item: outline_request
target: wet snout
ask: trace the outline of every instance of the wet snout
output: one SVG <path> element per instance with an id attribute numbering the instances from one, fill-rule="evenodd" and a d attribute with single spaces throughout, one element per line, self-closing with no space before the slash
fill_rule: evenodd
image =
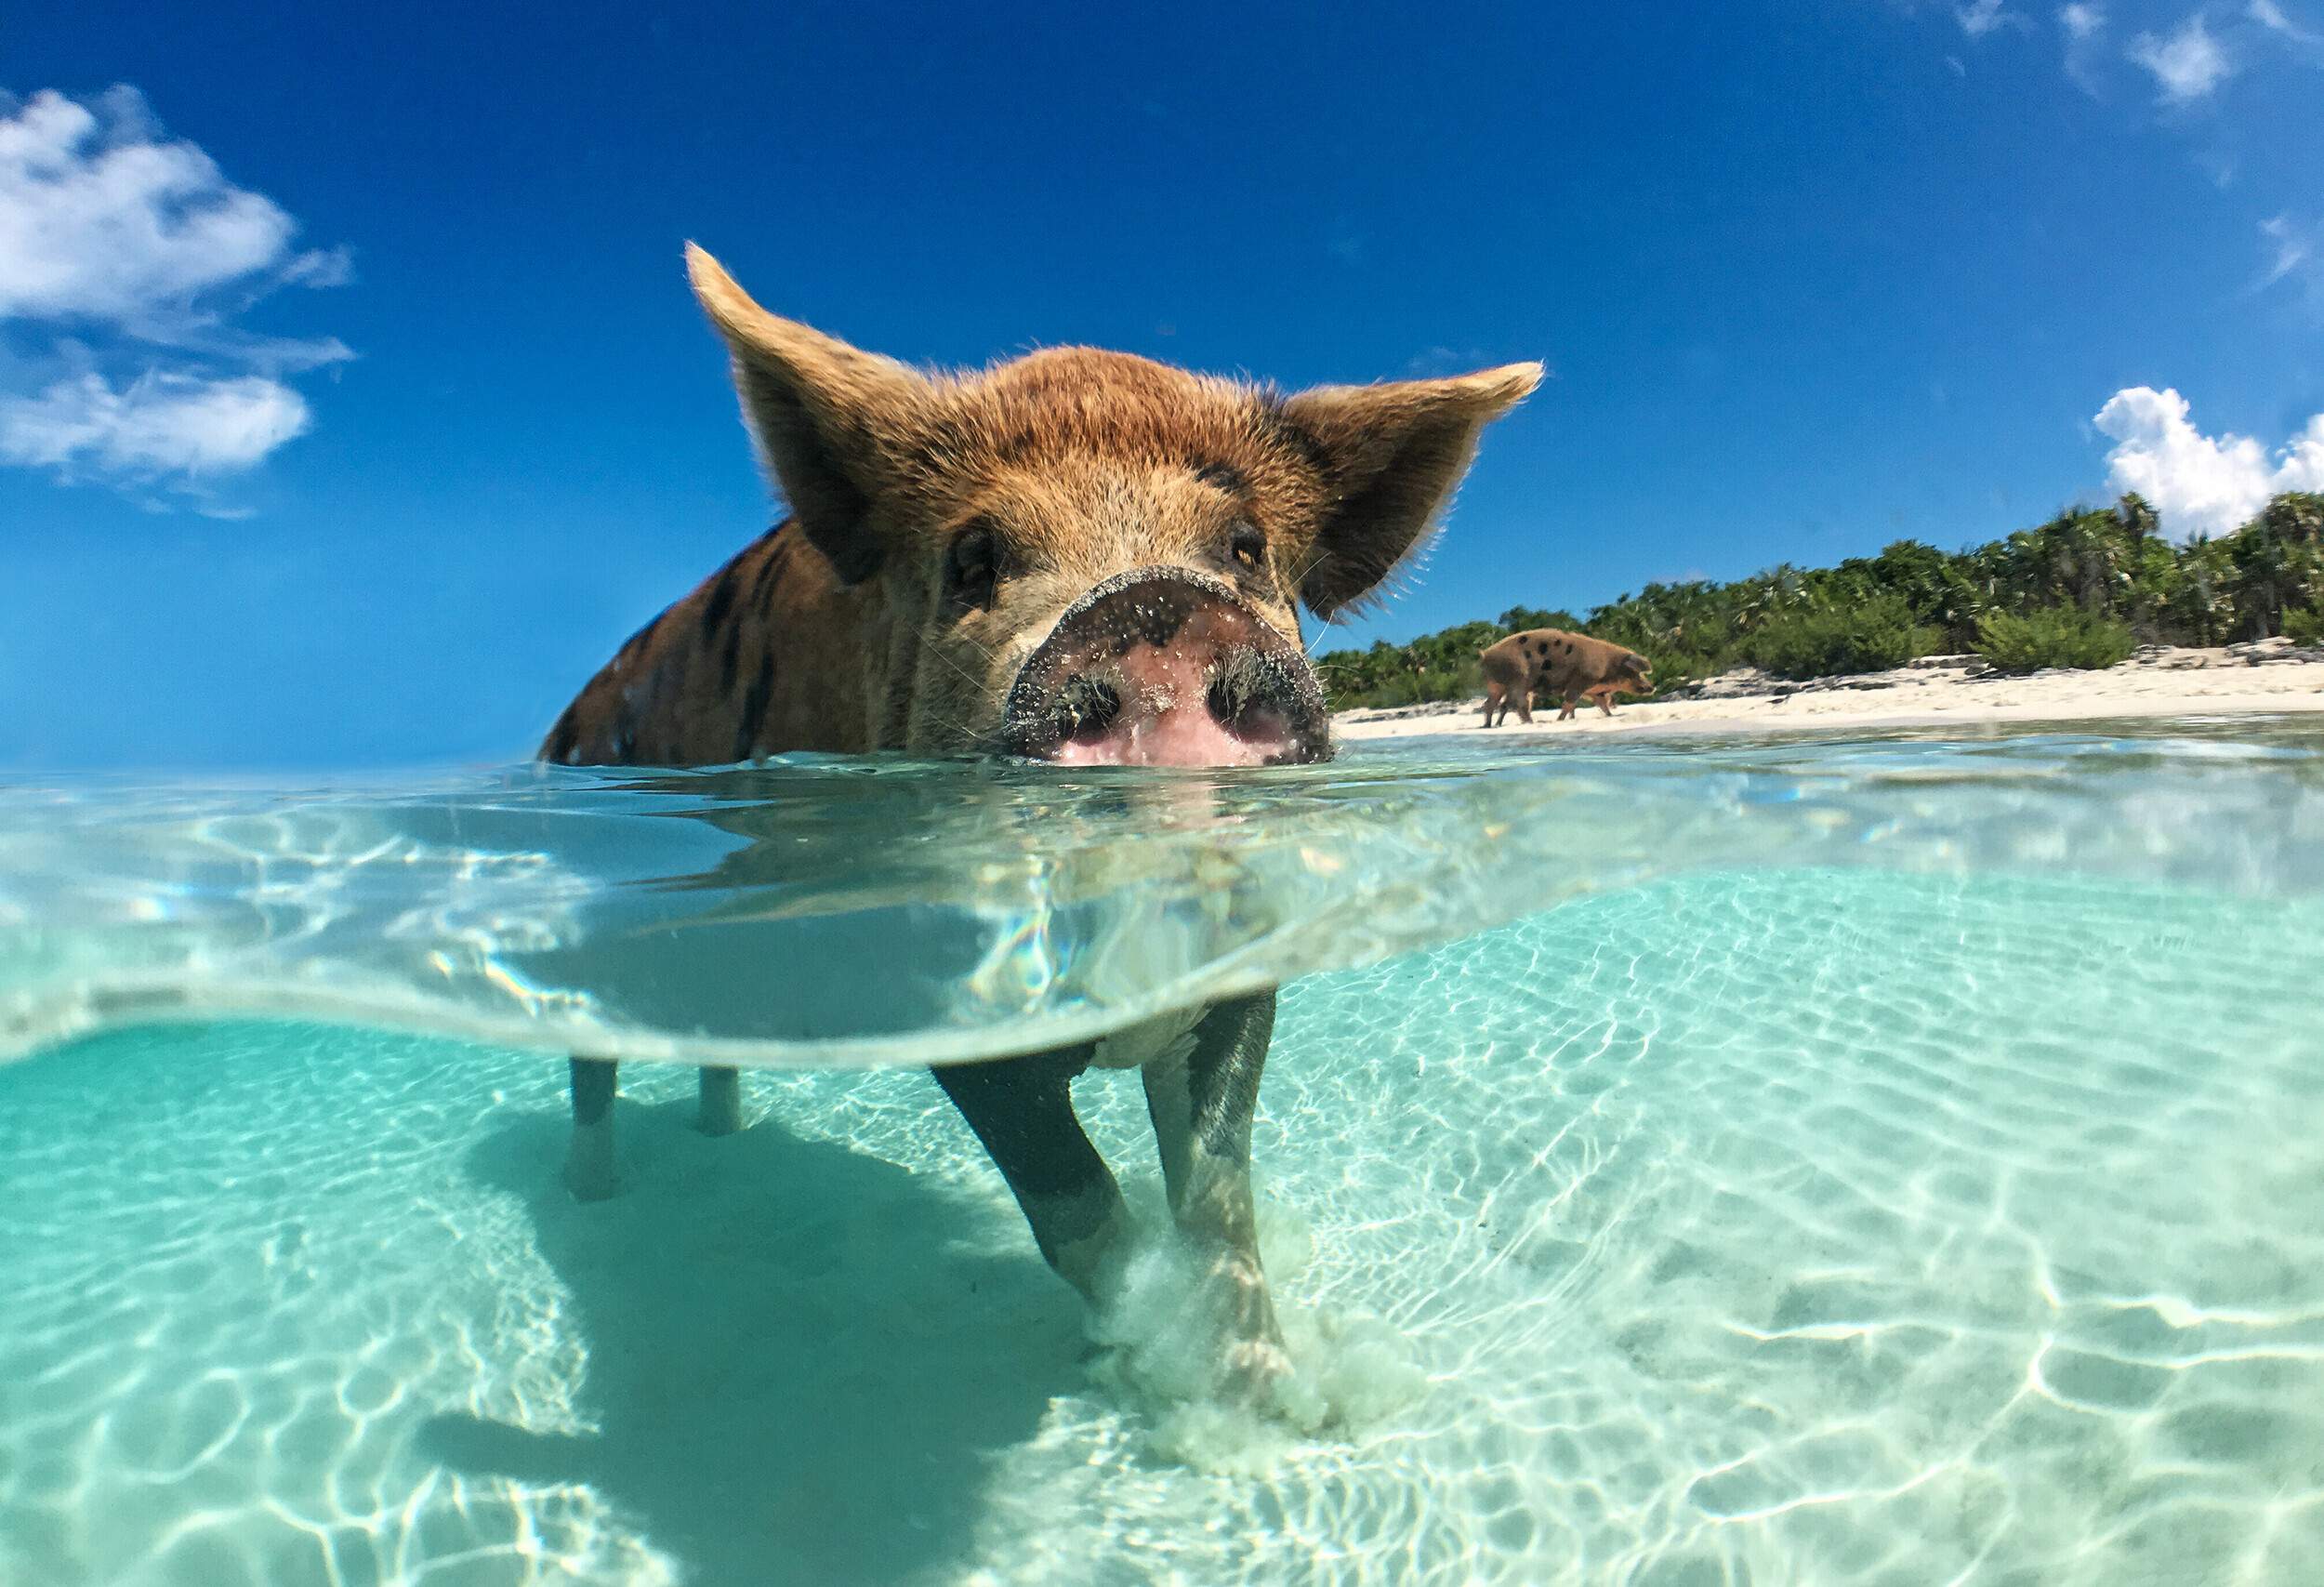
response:
<path id="1" fill-rule="evenodd" d="M 1156 568 L 1126 573 L 1099 585 L 1068 608 L 1017 676 L 1006 706 L 1003 739 L 1012 752 L 1073 764 L 1210 766 L 1275 764 L 1327 758 L 1327 719 L 1318 684 L 1298 644 L 1242 602 L 1231 585 L 1189 570 Z"/>

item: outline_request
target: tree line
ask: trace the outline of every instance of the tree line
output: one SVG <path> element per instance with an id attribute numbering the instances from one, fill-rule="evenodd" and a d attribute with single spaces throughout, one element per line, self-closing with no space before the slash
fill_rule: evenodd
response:
<path id="1" fill-rule="evenodd" d="M 1568 611 L 1513 607 L 1493 621 L 1471 621 L 1397 646 L 1388 641 L 1322 655 L 1317 665 L 1334 709 L 1470 698 L 1483 690 L 1476 653 L 1509 633 L 1545 626 L 1587 633 L 1636 649 L 1652 660 L 1659 691 L 1750 665 L 1789 680 L 1882 670 L 1926 655 L 1974 653 L 2002 670 L 2113 666 L 2144 643 L 2210 646 L 2285 635 L 2303 644 L 2324 644 L 2324 492 L 2278 494 L 2250 522 L 2229 534 L 2175 544 L 2161 536 L 2154 509 L 2134 493 L 2106 508 L 2072 508 L 2040 525 L 1953 553 L 1910 539 L 1825 569 L 1783 564 L 1734 582 L 1655 583 L 1577 616 Z"/>

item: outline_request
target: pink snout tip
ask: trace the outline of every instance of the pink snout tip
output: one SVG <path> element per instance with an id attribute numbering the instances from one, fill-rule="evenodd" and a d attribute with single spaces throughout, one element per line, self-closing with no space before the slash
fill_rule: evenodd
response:
<path id="1" fill-rule="evenodd" d="M 1013 752 L 1066 764 L 1202 767 L 1275 764 L 1321 760 L 1329 754 L 1327 720 L 1319 687 L 1299 647 L 1243 602 L 1224 582 L 1181 570 L 1144 570 L 1105 582 L 1069 608 L 1021 671 L 1009 699 L 1003 739 Z"/>

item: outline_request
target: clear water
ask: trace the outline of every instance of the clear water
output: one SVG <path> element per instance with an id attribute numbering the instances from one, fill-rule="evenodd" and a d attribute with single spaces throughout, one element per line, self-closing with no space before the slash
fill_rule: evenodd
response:
<path id="1" fill-rule="evenodd" d="M 2247 724 L 2096 735 L 1370 753 L 1314 772 L 1221 779 L 1063 778 L 959 768 L 806 766 L 641 780 L 524 774 L 371 787 L 152 792 L 122 783 L 22 785 L 0 796 L 0 1030 L 21 1062 L 0 1066 L 0 1583 L 1527 1581 L 2314 1582 L 2324 1562 L 2324 738 Z M 1117 1311 L 1092 1323 L 1038 1262 L 1005 1190 L 917 1064 L 1085 1035 L 1184 996 L 1288 979 L 1257 1135 L 1269 1260 L 1303 1370 L 1340 1414 L 1322 1434 L 1200 1419 L 1168 1396 L 1174 1275 L 1159 1243 Z M 562 1042 L 595 1050 L 751 1062 L 752 1130 L 701 1138 L 682 1066 L 625 1068 L 623 1197 L 583 1207 L 560 1190 Z M 1093 1076 L 1083 1113 L 1141 1204 L 1157 1200 L 1135 1083 Z"/>

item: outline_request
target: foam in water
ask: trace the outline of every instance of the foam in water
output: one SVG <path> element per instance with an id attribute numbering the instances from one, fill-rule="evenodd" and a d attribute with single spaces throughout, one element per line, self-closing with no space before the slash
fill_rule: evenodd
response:
<path id="1" fill-rule="evenodd" d="M 2324 1580 L 2324 1104 L 2317 759 L 2297 736 L 2234 745 L 2188 734 L 2148 740 L 1784 747 L 1595 766 L 1352 769 L 1320 789 L 1347 825 L 1250 817 L 1254 843 L 1329 840 L 1254 939 L 1183 893 L 1139 917 L 1202 944 L 1334 940 L 1299 911 L 1327 901 L 1356 960 L 1424 917 L 1446 938 L 1486 898 L 1507 924 L 1287 985 L 1254 1136 L 1265 1243 L 1300 1391 L 1261 1417 L 1205 1404 L 1184 1303 L 1193 1278 L 1158 1242 L 1095 1324 L 1042 1264 L 1001 1181 L 924 1073 L 771 1067 L 747 1078 L 753 1127 L 722 1141 L 699 1136 L 682 1066 L 625 1067 L 623 1196 L 577 1205 L 556 1184 L 566 1128 L 561 1066 L 532 1051 L 339 1025 L 228 1023 L 109 1031 L 0 1068 L 0 1582 L 45 1587 L 724 1582 L 2058 1582 Z M 486 904 L 520 915 L 491 867 L 465 903 L 440 872 L 314 844 L 276 892 L 247 892 L 251 829 L 216 840 L 218 891 L 139 886 L 131 850 L 184 869 L 189 826 L 76 794 L 47 857 L 0 885 L 20 906 L 37 875 L 83 879 L 49 936 L 23 914 L 10 952 L 122 953 L 150 920 L 177 985 L 237 955 L 303 998 L 302 954 L 356 950 L 337 923 L 399 919 L 429 951 L 499 953 Z M 543 844 L 586 920 L 782 913 L 798 894 L 677 885 L 664 850 Z M 1575 775 L 1636 790 L 1667 827 L 1611 827 L 1604 870 L 1589 869 L 1591 829 L 1514 854 L 1495 894 L 1469 816 L 1554 826 Z M 1156 1228 L 1150 1132 L 1134 1079 L 1095 1075 L 1077 1092 L 1093 1136 Z M 866 881 L 955 900 L 987 885 L 922 853 Z M 1034 853 L 1101 905 L 1075 932 L 1136 910 L 1092 862 Z M 1253 887 L 1263 865 L 1228 845 L 1204 860 Z M 599 981 L 541 982 L 630 998 L 609 952 Z M 682 799 L 638 825 L 700 833 Z M 1338 877 L 1387 893 L 1359 923 Z M 8 984 L 54 988 L 54 959 Z M 1173 886 L 1167 841 L 1145 881 Z"/>
<path id="2" fill-rule="evenodd" d="M 1115 1391 L 1131 1418 L 1150 1427 L 1150 1448 L 1158 1457 L 1202 1471 L 1253 1476 L 1278 1463 L 1299 1436 L 1358 1439 L 1418 1400 L 1425 1390 L 1425 1379 L 1407 1343 L 1374 1316 L 1276 1302 L 1290 1369 L 1256 1398 L 1221 1393 L 1219 1341 L 1227 1335 L 1226 1301 L 1198 1258 L 1169 1231 L 1166 1213 L 1156 1207 L 1142 1219 L 1136 1248 L 1115 1291 L 1090 1319 L 1098 1380 Z M 1257 1209 L 1261 1263 L 1278 1293 L 1294 1293 L 1313 1254 L 1313 1232 L 1297 1212 L 1261 1197 Z"/>

